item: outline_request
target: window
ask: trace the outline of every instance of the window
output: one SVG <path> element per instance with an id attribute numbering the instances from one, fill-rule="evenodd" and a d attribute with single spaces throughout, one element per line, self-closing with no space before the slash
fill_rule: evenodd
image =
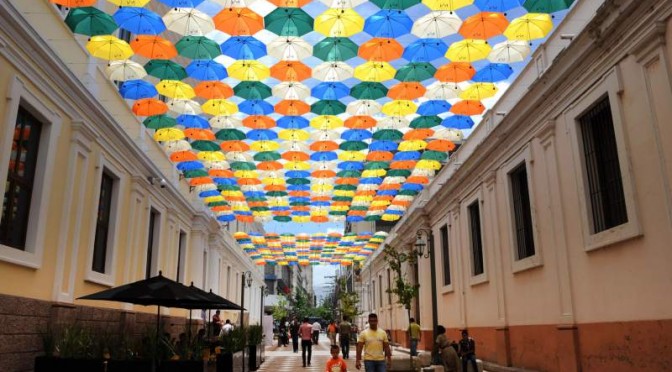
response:
<path id="1" fill-rule="evenodd" d="M 591 232 L 595 234 L 613 227 L 627 223 L 628 219 L 615 134 L 609 98 L 605 97 L 579 118 L 579 122 L 583 148 L 583 159 L 586 171 L 589 202 L 589 211 L 591 222 Z"/>
<path id="2" fill-rule="evenodd" d="M 535 255 L 535 247 L 532 224 L 532 216 L 527 175 L 527 168 L 525 163 L 522 163 L 509 173 L 513 211 L 515 244 L 517 249 L 516 254 L 516 260 L 520 260 Z"/>
<path id="3" fill-rule="evenodd" d="M 231 266 L 227 266 L 226 286 L 226 297 L 228 298 L 230 294 L 230 288 L 231 270 Z M 271 293 L 269 294 L 275 294 L 274 289 L 274 285 L 268 285 L 266 287 L 271 289 Z M 272 281 L 273 284 L 276 282 L 274 281 Z"/>
<path id="4" fill-rule="evenodd" d="M 184 265 L 185 257 L 186 243 L 187 235 L 184 231 L 180 230 L 178 241 L 178 249 L 177 266 L 176 281 L 182 283 L 184 278 L 183 277 L 185 273 Z"/>
<path id="5" fill-rule="evenodd" d="M 159 223 L 160 213 L 154 209 L 151 209 L 150 213 L 149 222 L 148 242 L 147 246 L 146 269 L 146 278 L 150 278 L 154 270 L 154 263 L 156 256 L 155 248 L 158 242 L 158 234 L 159 230 L 158 225 Z"/>
<path id="6" fill-rule="evenodd" d="M 448 227 L 449 226 L 445 225 L 440 228 L 440 234 L 442 254 L 443 274 L 443 285 L 446 286 L 451 285 L 450 260 L 449 244 L 448 235 Z"/>
<path id="7" fill-rule="evenodd" d="M 483 252 L 480 216 L 479 201 L 477 200 L 468 206 L 469 225 L 472 266 L 472 275 L 476 276 L 484 273 Z"/>
<path id="8" fill-rule="evenodd" d="M 208 256 L 208 252 L 204 250 L 203 254 L 202 271 L 202 281 L 203 289 L 207 289 L 207 268 Z"/>
<path id="9" fill-rule="evenodd" d="M 383 305 L 383 298 L 382 275 L 379 275 L 378 277 L 379 291 L 379 299 L 378 303 L 379 307 L 382 307 Z"/>
<path id="10" fill-rule="evenodd" d="M 387 304 L 390 305 L 392 304 L 392 294 L 390 290 L 392 289 L 391 280 L 391 272 L 389 268 L 387 270 L 387 300 L 388 300 Z"/>
<path id="11" fill-rule="evenodd" d="M 106 273 L 106 264 L 108 256 L 108 244 L 110 240 L 110 234 L 114 187 L 115 181 L 113 177 L 104 171 L 101 178 L 100 193 L 97 214 L 92 264 L 91 269 L 96 272 L 102 273 Z"/>
<path id="12" fill-rule="evenodd" d="M 372 305 L 372 309 L 376 309 L 376 284 L 375 279 L 372 284 L 372 291 L 371 295 Z"/>
<path id="13" fill-rule="evenodd" d="M 29 219 L 29 213 L 32 199 L 42 124 L 39 120 L 23 107 L 19 107 L 14 130 L 11 151 L 3 201 L 2 214 L 0 221 L 0 243 L 9 247 L 25 251 Z"/>

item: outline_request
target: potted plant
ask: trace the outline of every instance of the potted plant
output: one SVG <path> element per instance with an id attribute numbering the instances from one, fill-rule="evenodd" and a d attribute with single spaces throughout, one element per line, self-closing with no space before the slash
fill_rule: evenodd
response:
<path id="1" fill-rule="evenodd" d="M 263 329 L 261 325 L 252 325 L 247 328 L 248 351 L 249 355 L 248 364 L 250 371 L 255 371 L 259 368 L 260 364 L 260 359 L 257 354 L 263 339 Z"/>
<path id="2" fill-rule="evenodd" d="M 221 336 L 218 341 L 218 346 L 221 350 L 217 357 L 217 372 L 233 372 L 234 368 L 234 354 L 242 350 L 246 339 L 246 330 L 243 328 L 234 328 L 232 331 Z"/>

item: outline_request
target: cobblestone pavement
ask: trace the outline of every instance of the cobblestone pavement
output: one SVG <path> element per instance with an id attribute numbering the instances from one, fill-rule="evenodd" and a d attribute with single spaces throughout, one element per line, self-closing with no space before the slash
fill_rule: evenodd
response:
<path id="1" fill-rule="evenodd" d="M 327 360 L 331 357 L 329 351 L 330 344 L 328 339 L 321 333 L 319 344 L 312 347 L 311 367 L 302 367 L 301 349 L 299 345 L 299 352 L 294 354 L 291 339 L 288 346 L 282 347 L 277 347 L 277 344 L 272 347 L 267 347 L 265 351 L 264 363 L 261 366 L 258 372 L 276 372 L 293 371 L 300 372 L 304 371 L 309 372 L 319 372 L 324 371 Z M 350 358 L 345 360 L 348 366 L 348 371 L 357 371 L 355 368 L 355 350 L 351 345 Z"/>

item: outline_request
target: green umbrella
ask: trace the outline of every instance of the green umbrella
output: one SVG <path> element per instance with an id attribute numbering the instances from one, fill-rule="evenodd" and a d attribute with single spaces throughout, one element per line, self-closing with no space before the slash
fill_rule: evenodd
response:
<path id="1" fill-rule="evenodd" d="M 350 89 L 350 95 L 355 98 L 362 100 L 374 100 L 382 98 L 387 95 L 388 89 L 382 83 L 376 82 L 362 82 L 357 84 Z"/>
<path id="2" fill-rule="evenodd" d="M 208 208 L 209 207 L 222 206 L 228 206 L 229 204 L 225 201 L 216 201 L 207 203 Z"/>
<path id="3" fill-rule="evenodd" d="M 147 128 L 154 129 L 168 128 L 173 127 L 177 124 L 176 119 L 164 114 L 160 115 L 156 115 L 148 117 L 142 122 Z"/>
<path id="4" fill-rule="evenodd" d="M 223 184 L 219 184 L 218 183 L 217 188 L 219 191 L 238 191 L 240 190 L 239 186 L 235 185 Z"/>
<path id="5" fill-rule="evenodd" d="M 571 6 L 574 0 L 527 0 L 523 3 L 523 7 L 532 13 L 551 13 L 567 9 Z"/>
<path id="6" fill-rule="evenodd" d="M 425 62 L 412 62 L 398 69 L 395 75 L 395 79 L 404 82 L 420 82 L 434 77 L 435 72 L 436 74 L 436 69 L 431 63 Z"/>
<path id="7" fill-rule="evenodd" d="M 352 170 L 342 170 L 337 173 L 337 177 L 346 178 L 359 177 L 361 176 L 361 172 L 360 171 Z"/>
<path id="8" fill-rule="evenodd" d="M 236 96 L 246 99 L 251 100 L 262 100 L 271 96 L 272 92 L 270 87 L 260 82 L 254 81 L 243 81 L 235 86 L 233 90 Z"/>
<path id="9" fill-rule="evenodd" d="M 301 36 L 312 31 L 313 31 L 313 18 L 300 8 L 289 8 L 281 7 L 274 10 L 264 17 L 265 28 L 274 33 L 281 36 Z"/>
<path id="10" fill-rule="evenodd" d="M 196 140 L 192 142 L 191 143 L 191 147 L 196 150 L 203 151 L 217 151 L 221 150 L 220 146 L 215 142 L 206 140 Z"/>
<path id="11" fill-rule="evenodd" d="M 230 165 L 231 169 L 236 170 L 256 170 L 256 166 L 253 162 L 249 162 L 235 161 L 236 162 L 231 162 Z"/>
<path id="12" fill-rule="evenodd" d="M 351 205 L 350 210 L 357 211 L 368 211 L 369 208 L 366 206 L 352 206 Z"/>
<path id="13" fill-rule="evenodd" d="M 269 197 L 280 197 L 287 196 L 288 194 L 287 192 L 283 191 L 271 191 L 266 193 L 266 195 Z"/>
<path id="14" fill-rule="evenodd" d="M 268 200 L 264 197 L 249 197 L 245 199 L 249 202 L 264 202 Z M 267 207 L 262 207 L 266 209 L 263 210 L 267 210 Z"/>
<path id="15" fill-rule="evenodd" d="M 420 3 L 420 0 L 370 0 L 375 4 L 382 9 L 401 9 L 401 10 L 409 8 Z"/>
<path id="16" fill-rule="evenodd" d="M 193 59 L 206 60 L 210 60 L 220 55 L 221 53 L 221 48 L 215 41 L 204 36 L 185 36 L 176 43 L 175 46 L 181 56 Z"/>
<path id="17" fill-rule="evenodd" d="M 357 188 L 357 186 L 353 185 L 345 184 L 341 184 L 343 185 L 336 185 L 334 188 L 334 190 L 351 191 L 355 191 Z"/>
<path id="18" fill-rule="evenodd" d="M 263 161 L 273 161 L 277 160 L 281 157 L 279 153 L 274 151 L 264 151 L 256 154 L 253 156 L 253 160 L 262 162 Z"/>
<path id="19" fill-rule="evenodd" d="M 347 211 L 331 211 L 330 210 L 329 215 L 336 216 L 345 216 L 347 215 Z M 332 199 L 336 200 L 338 198 L 342 198 L 340 197 L 335 197 Z M 348 201 L 350 200 L 345 200 Z"/>
<path id="20" fill-rule="evenodd" d="M 432 128 L 441 124 L 442 120 L 439 116 L 420 116 L 413 119 L 409 125 L 409 127 L 416 129 L 423 128 Z"/>
<path id="21" fill-rule="evenodd" d="M 183 172 L 184 179 L 185 178 L 206 177 L 210 176 L 209 175 L 206 170 L 200 169 L 195 169 L 193 170 L 187 170 Z"/>
<path id="22" fill-rule="evenodd" d="M 322 100 L 318 101 L 311 105 L 311 112 L 312 112 L 318 115 L 338 115 L 346 112 L 346 105 L 338 100 Z"/>
<path id="23" fill-rule="evenodd" d="M 149 75 L 153 76 L 161 80 L 181 80 L 187 77 L 187 74 L 184 67 L 170 60 L 158 59 L 154 59 L 145 64 L 144 67 L 146 71 Z"/>
<path id="24" fill-rule="evenodd" d="M 414 196 L 418 194 L 419 192 L 420 191 L 412 190 L 403 189 L 399 191 L 398 195 L 405 195 Z M 410 175 L 410 172 L 409 173 Z"/>
<path id="25" fill-rule="evenodd" d="M 392 169 L 388 171 L 386 175 L 390 177 L 407 177 L 411 175 L 411 171 L 410 170 L 402 169 Z"/>
<path id="26" fill-rule="evenodd" d="M 360 151 L 368 148 L 368 144 L 366 142 L 360 141 L 345 141 L 339 145 L 340 150 L 351 151 Z"/>
<path id="27" fill-rule="evenodd" d="M 379 215 L 369 215 L 364 218 L 365 221 L 377 221 L 381 219 L 381 216 Z"/>
<path id="28" fill-rule="evenodd" d="M 112 34 L 118 27 L 118 26 L 113 17 L 106 13 L 94 7 L 79 7 L 77 8 L 71 8 L 66 17 L 65 22 L 72 31 L 77 34 L 92 36 Z"/>
<path id="29" fill-rule="evenodd" d="M 324 61 L 344 61 L 356 57 L 358 52 L 358 45 L 349 39 L 344 37 L 327 37 L 314 45 L 313 50 L 313 55 L 318 58 Z"/>
<path id="30" fill-rule="evenodd" d="M 230 128 L 226 128 L 218 131 L 215 135 L 217 139 L 224 141 L 237 141 L 246 139 L 246 134 L 238 129 Z"/>
<path id="31" fill-rule="evenodd" d="M 306 178 L 288 178 L 286 181 L 287 184 L 296 185 L 305 185 L 310 184 L 310 180 Z"/>
<path id="32" fill-rule="evenodd" d="M 278 222 L 289 222 L 292 220 L 291 217 L 287 216 L 274 216 L 273 219 L 274 220 Z M 271 261 L 270 260 L 269 264 L 273 265 L 277 264 L 275 262 Z"/>
<path id="33" fill-rule="evenodd" d="M 251 207 L 250 210 L 253 211 L 266 211 L 270 209 L 267 207 L 263 207 L 257 206 L 259 207 Z M 249 198 L 246 200 L 251 201 Z"/>
<path id="34" fill-rule="evenodd" d="M 373 162 L 369 162 L 365 163 L 364 168 L 366 170 L 385 169 L 389 168 L 389 162 L 379 161 L 375 161 Z"/>
<path id="35" fill-rule="evenodd" d="M 373 139 L 375 140 L 388 141 L 398 141 L 402 139 L 404 134 L 400 131 L 395 129 L 383 129 L 376 131 L 373 135 Z"/>
<path id="36" fill-rule="evenodd" d="M 310 204 L 311 203 L 307 201 L 305 202 L 290 202 L 289 205 L 292 206 L 309 206 Z"/>
<path id="37" fill-rule="evenodd" d="M 431 160 L 435 160 L 440 162 L 444 161 L 448 158 L 448 154 L 443 152 L 437 151 L 427 150 L 421 155 L 421 159 Z"/>

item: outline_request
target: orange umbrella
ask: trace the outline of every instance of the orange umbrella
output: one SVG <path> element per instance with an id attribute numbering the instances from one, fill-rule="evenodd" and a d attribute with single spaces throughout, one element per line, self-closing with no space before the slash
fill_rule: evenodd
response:
<path id="1" fill-rule="evenodd" d="M 130 45 L 134 52 L 137 54 L 150 59 L 170 59 L 177 56 L 178 52 L 174 45 L 170 41 L 159 36 L 147 35 L 137 35 L 133 41 L 131 41 Z"/>
<path id="2" fill-rule="evenodd" d="M 328 217 L 324 216 L 311 216 L 311 222 L 318 223 L 325 223 L 329 221 Z"/>
<path id="3" fill-rule="evenodd" d="M 336 180 L 336 184 L 348 184 L 355 185 L 359 184 L 359 178 L 349 178 L 345 177 L 347 178 L 340 178 Z"/>
<path id="4" fill-rule="evenodd" d="M 378 123 L 375 119 L 370 116 L 360 115 L 356 115 L 358 116 L 353 116 L 344 121 L 344 126 L 348 128 L 359 129 L 368 129 L 373 127 Z"/>
<path id="5" fill-rule="evenodd" d="M 391 161 L 393 158 L 393 154 L 392 152 L 384 151 L 372 151 L 367 154 L 366 160 L 369 161 Z"/>
<path id="6" fill-rule="evenodd" d="M 416 161 L 406 160 L 404 161 L 395 161 L 390 163 L 390 168 L 393 169 L 412 169 L 415 167 Z"/>
<path id="7" fill-rule="evenodd" d="M 507 29 L 509 22 L 505 15 L 503 13 L 491 12 L 481 12 L 471 16 L 464 20 L 458 32 L 467 39 L 488 39 L 495 36 L 500 35 Z"/>
<path id="8" fill-rule="evenodd" d="M 222 205 L 220 206 L 216 206 L 211 208 L 212 211 L 218 212 L 222 212 L 231 211 L 231 207 L 227 205 Z"/>
<path id="9" fill-rule="evenodd" d="M 319 201 L 330 201 L 331 199 L 331 197 L 329 196 L 315 196 L 310 198 L 312 202 Z"/>
<path id="10" fill-rule="evenodd" d="M 422 184 L 428 184 L 429 182 L 429 178 L 425 176 L 410 176 L 405 180 L 409 183 Z"/>
<path id="11" fill-rule="evenodd" d="M 353 216 L 365 216 L 367 212 L 367 211 L 354 210 L 350 210 L 349 212 L 348 210 L 348 215 Z"/>
<path id="12" fill-rule="evenodd" d="M 336 142 L 332 141 L 317 141 L 312 143 L 311 142 L 310 149 L 312 151 L 333 151 L 339 148 L 339 146 Z"/>
<path id="13" fill-rule="evenodd" d="M 243 195 L 239 195 L 233 196 L 234 195 L 225 196 L 228 201 L 235 202 L 233 201 L 245 202 L 246 200 L 244 196 Z"/>
<path id="14" fill-rule="evenodd" d="M 243 185 L 257 185 L 261 184 L 261 181 L 259 179 L 255 178 L 239 178 L 237 181 L 238 184 L 242 186 Z"/>
<path id="15" fill-rule="evenodd" d="M 289 194 L 289 196 L 298 197 L 308 197 L 310 196 L 310 192 L 308 191 L 291 191 L 287 194 Z"/>
<path id="16" fill-rule="evenodd" d="M 301 81 L 307 79 L 311 77 L 312 72 L 311 68 L 301 62 L 297 61 L 281 61 L 271 67 L 271 76 L 279 80 L 284 81 Z"/>
<path id="17" fill-rule="evenodd" d="M 143 99 L 140 99 L 135 102 L 132 109 L 133 113 L 138 116 L 149 116 L 165 114 L 168 110 L 167 104 L 158 99 L 152 98 L 147 98 Z"/>
<path id="18" fill-rule="evenodd" d="M 252 115 L 243 119 L 243 126 L 254 129 L 269 129 L 277 126 L 275 120 L 270 117 L 261 115 Z"/>
<path id="19" fill-rule="evenodd" d="M 387 206 L 383 205 L 374 205 L 369 207 L 370 211 L 383 210 L 387 209 Z"/>
<path id="20" fill-rule="evenodd" d="M 475 75 L 476 71 L 470 63 L 466 62 L 452 62 L 447 64 L 440 67 L 436 72 L 434 76 L 436 79 L 442 82 L 455 82 L 455 83 L 469 80 Z"/>
<path id="21" fill-rule="evenodd" d="M 404 207 L 409 207 L 411 203 L 411 201 L 405 200 L 393 200 L 391 203 L 391 205 L 403 206 Z"/>
<path id="22" fill-rule="evenodd" d="M 282 7 L 299 8 L 304 6 L 311 2 L 311 0 L 267 0 L 271 3 L 277 6 L 278 7 Z"/>
<path id="23" fill-rule="evenodd" d="M 485 111 L 485 107 L 483 105 L 480 101 L 472 100 L 466 100 L 458 102 L 451 107 L 450 112 L 460 115 L 469 115 L 467 116 L 475 115 L 479 115 Z"/>
<path id="24" fill-rule="evenodd" d="M 246 143 L 242 141 L 223 141 L 220 145 L 223 151 L 227 152 L 231 152 L 233 151 L 238 152 L 242 152 L 249 151 L 250 149 L 249 145 Z"/>
<path id="25" fill-rule="evenodd" d="M 451 141 L 443 139 L 438 139 L 428 142 L 426 149 L 429 150 L 435 151 L 446 152 L 452 151 L 455 149 L 456 145 Z"/>
<path id="26" fill-rule="evenodd" d="M 282 100 L 274 106 L 276 113 L 289 116 L 299 116 L 310 112 L 310 105 L 302 101 L 296 100 Z"/>
<path id="27" fill-rule="evenodd" d="M 357 190 L 355 194 L 355 196 L 375 196 L 377 192 L 376 190 Z"/>
<path id="28" fill-rule="evenodd" d="M 197 96 L 207 99 L 221 99 L 228 98 L 233 96 L 233 91 L 231 87 L 227 84 L 223 83 L 219 81 L 204 81 L 195 86 L 195 92 Z"/>
<path id="29" fill-rule="evenodd" d="M 311 173 L 311 177 L 316 178 L 329 178 L 336 177 L 336 172 L 331 170 L 317 170 L 319 171 L 314 171 Z"/>
<path id="30" fill-rule="evenodd" d="M 257 163 L 257 169 L 260 170 L 270 171 L 282 169 L 283 165 L 280 163 L 276 161 L 266 161 L 262 162 Z"/>
<path id="31" fill-rule="evenodd" d="M 209 177 L 193 177 L 195 178 L 191 178 L 189 181 L 190 186 L 196 186 L 206 184 L 214 183 L 214 181 Z"/>
<path id="32" fill-rule="evenodd" d="M 192 139 L 193 140 L 207 140 L 211 141 L 216 139 L 214 134 L 211 130 L 207 129 L 188 128 L 190 129 L 188 129 L 184 130 L 184 135 L 188 138 Z"/>
<path id="33" fill-rule="evenodd" d="M 428 137 L 432 136 L 434 134 L 434 130 L 427 128 L 419 128 L 417 129 L 413 129 L 405 133 L 403 137 L 404 140 L 423 140 Z"/>
<path id="34" fill-rule="evenodd" d="M 234 177 L 234 175 L 232 171 L 227 169 L 210 169 L 208 172 L 209 175 L 213 177 L 229 178 Z"/>
<path id="35" fill-rule="evenodd" d="M 287 151 L 282 154 L 281 157 L 286 160 L 291 161 L 308 161 L 311 157 L 306 153 L 298 151 Z"/>
<path id="36" fill-rule="evenodd" d="M 263 17 L 252 10 L 248 8 L 242 8 L 230 7 L 224 9 L 212 18 L 217 29 L 222 31 L 231 35 L 252 35 L 260 31 L 264 28 Z"/>
<path id="37" fill-rule="evenodd" d="M 267 206 L 267 203 L 263 201 L 258 201 L 256 202 L 248 202 L 248 205 L 250 208 L 255 207 L 262 207 Z"/>
<path id="38" fill-rule="evenodd" d="M 310 206 L 294 206 L 293 205 L 292 210 L 297 211 L 310 211 Z"/>
<path id="39" fill-rule="evenodd" d="M 69 8 L 92 6 L 98 1 L 96 0 L 50 0 L 50 2 Z"/>
<path id="40" fill-rule="evenodd" d="M 423 96 L 426 92 L 426 88 L 418 82 L 400 82 L 388 90 L 387 96 L 395 100 L 413 100 Z"/>
<path id="41" fill-rule="evenodd" d="M 404 48 L 399 42 L 391 38 L 374 38 L 360 45 L 358 54 L 360 57 L 369 61 L 389 61 L 400 58 L 403 54 Z"/>
<path id="42" fill-rule="evenodd" d="M 198 159 L 196 154 L 191 151 L 175 151 L 177 152 L 173 152 L 170 156 L 170 160 L 173 162 L 196 161 L 198 160 Z"/>
<path id="43" fill-rule="evenodd" d="M 288 211 L 274 211 L 273 214 L 277 216 L 290 216 L 292 212 L 291 210 L 286 210 Z"/>
<path id="44" fill-rule="evenodd" d="M 247 223 L 254 223 L 254 216 L 246 215 L 236 215 L 236 219 L 240 222 Z"/>
<path id="45" fill-rule="evenodd" d="M 374 201 L 390 201 L 394 199 L 394 196 L 388 195 L 379 195 L 373 198 Z M 392 186 L 392 188 L 390 189 L 395 189 L 401 187 L 401 185 L 399 184 L 388 184 Z M 382 186 L 381 189 L 383 189 Z"/>
<path id="46" fill-rule="evenodd" d="M 265 191 L 286 191 L 286 186 L 282 185 L 266 185 L 264 188 Z"/>
<path id="47" fill-rule="evenodd" d="M 350 202 L 346 201 L 334 201 L 332 204 L 332 206 L 350 206 Z"/>

